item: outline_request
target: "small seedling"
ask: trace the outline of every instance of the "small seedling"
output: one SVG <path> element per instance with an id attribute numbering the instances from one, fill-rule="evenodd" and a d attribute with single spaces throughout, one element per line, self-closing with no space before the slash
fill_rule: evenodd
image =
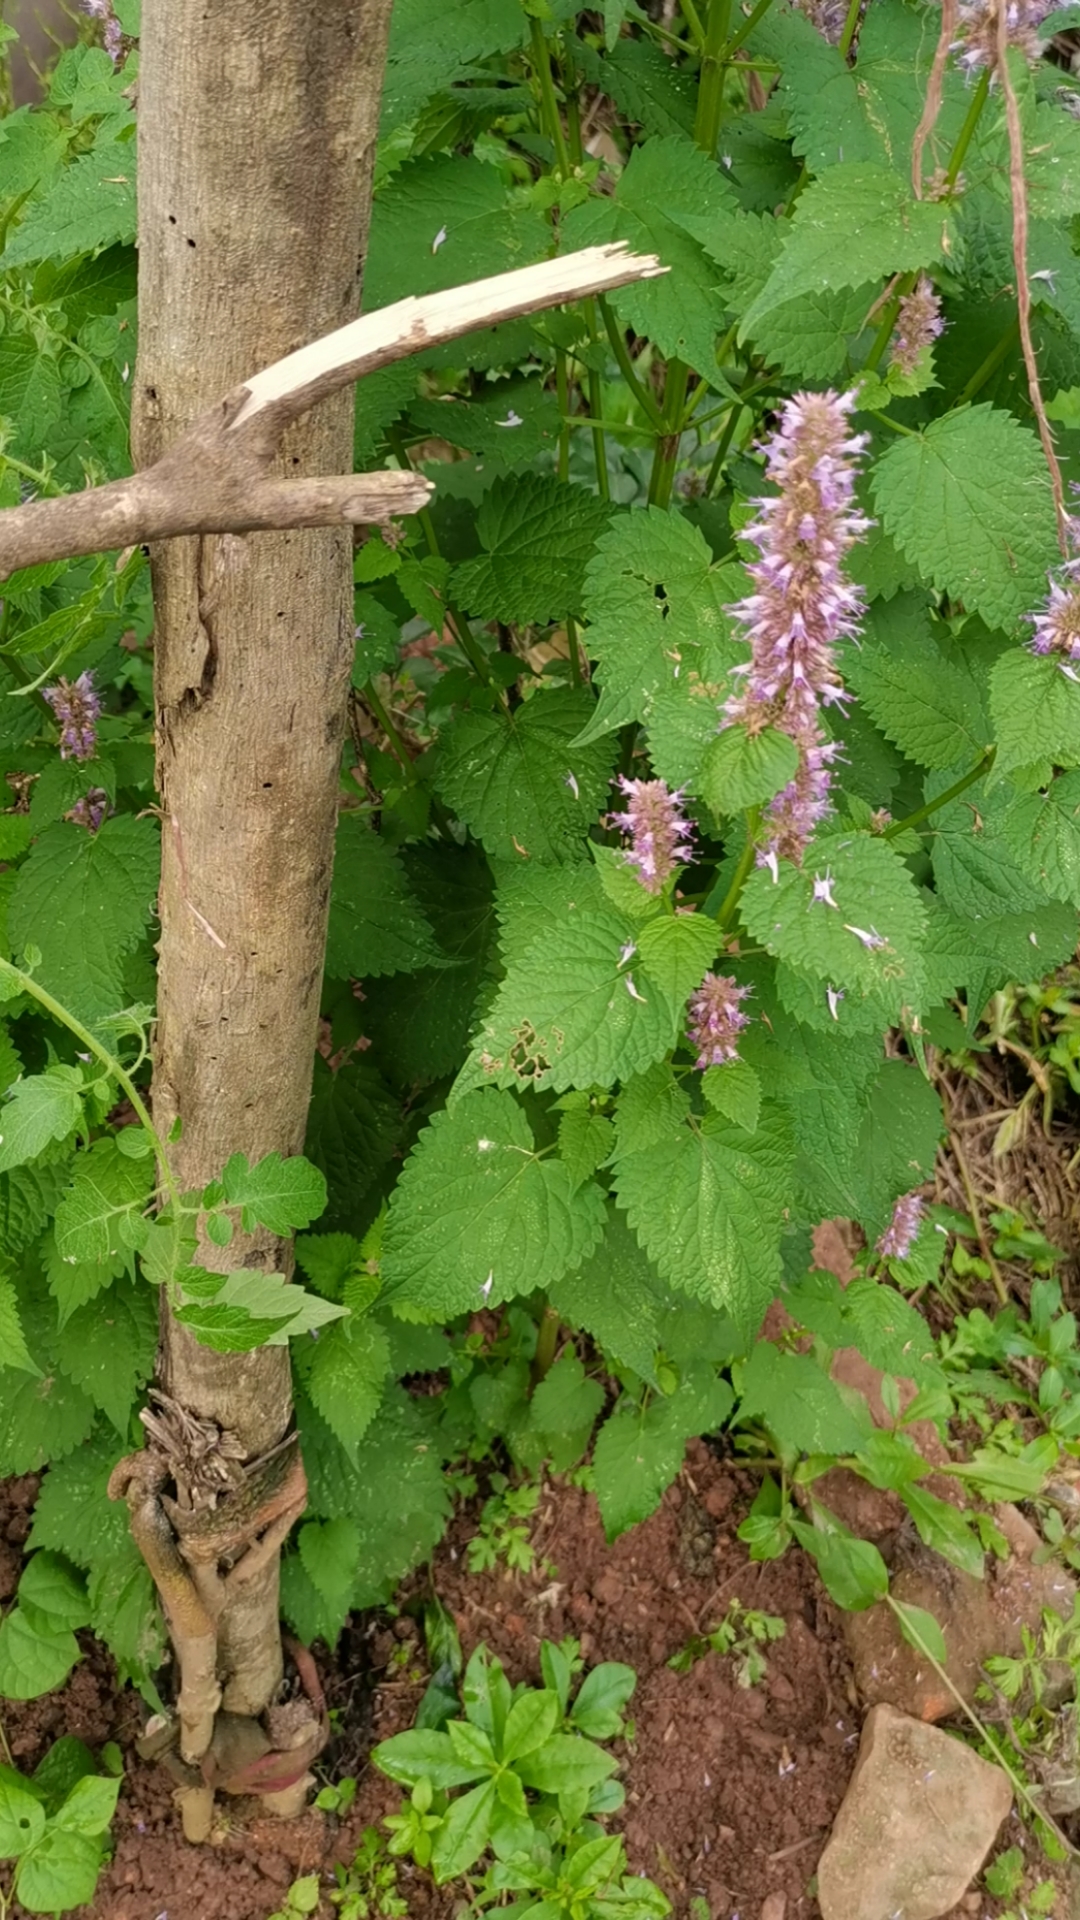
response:
<path id="1" fill-rule="evenodd" d="M 352 1863 L 347 1867 L 339 1865 L 335 1868 L 336 1887 L 329 1893 L 329 1900 L 338 1910 L 339 1920 L 403 1920 L 408 1912 L 408 1903 L 398 1892 L 396 1864 L 388 1856 L 389 1850 L 386 1842 L 373 1825 L 364 1829 Z"/>
<path id="2" fill-rule="evenodd" d="M 514 1488 L 503 1474 L 494 1474 L 491 1479 L 493 1494 L 485 1501 L 481 1514 L 479 1531 L 468 1543 L 466 1551 L 469 1570 L 475 1573 L 490 1571 L 501 1563 L 510 1571 L 531 1572 L 536 1564 L 536 1552 L 529 1538 L 529 1523 L 536 1513 L 541 1491 L 539 1484 L 527 1482 Z"/>
<path id="3" fill-rule="evenodd" d="M 299 1920 L 316 1912 L 320 1899 L 320 1886 L 318 1873 L 301 1876 L 292 1882 L 285 1896 L 282 1906 L 270 1916 L 268 1920 Z"/>
<path id="4" fill-rule="evenodd" d="M 733 1658 L 737 1683 L 741 1688 L 748 1689 L 760 1684 L 767 1674 L 767 1662 L 762 1647 L 783 1637 L 786 1631 L 785 1621 L 780 1617 L 743 1607 L 738 1600 L 732 1600 L 723 1621 L 706 1635 L 694 1635 L 666 1664 L 676 1672 L 689 1672 L 696 1663 L 712 1652 Z"/>
<path id="5" fill-rule="evenodd" d="M 1036 1916 L 1048 1916 L 1054 1914 L 1057 1889 L 1052 1881 L 1044 1880 L 1037 1882 L 1021 1895 L 1026 1875 L 1024 1857 L 1019 1847 L 1013 1847 L 1000 1854 L 985 1871 L 984 1878 L 987 1891 L 995 1898 L 1012 1902 L 999 1920 L 1036 1920 Z"/>
<path id="6" fill-rule="evenodd" d="M 357 1789 L 357 1780 L 351 1776 L 345 1776 L 338 1782 L 324 1786 L 315 1798 L 314 1805 L 317 1809 L 331 1814 L 340 1819 L 347 1813 L 355 1798 Z"/>

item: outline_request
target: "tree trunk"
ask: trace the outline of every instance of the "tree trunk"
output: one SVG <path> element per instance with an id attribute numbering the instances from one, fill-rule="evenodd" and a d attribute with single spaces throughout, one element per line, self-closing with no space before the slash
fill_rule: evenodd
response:
<path id="1" fill-rule="evenodd" d="M 235 1151 L 253 1160 L 302 1150 L 317 1026 L 336 815 L 339 756 L 353 646 L 351 539 L 347 529 L 174 539 L 152 553 L 158 782 L 163 820 L 158 1027 L 153 1076 L 154 1122 L 165 1136 L 178 1118 L 183 1131 L 170 1156 L 182 1188 L 205 1183 Z M 138 465 L 154 461 L 204 407 L 276 358 L 355 317 L 391 0 L 144 0 L 139 81 L 139 325 L 132 445 Z M 185 1715 L 181 1698 L 184 1760 L 196 1761 L 210 1742 L 218 1685 L 227 1710 L 253 1715 L 267 1707 L 279 1682 L 278 1548 L 243 1583 L 232 1582 L 204 1645 L 200 1680 L 183 1673 L 183 1624 L 165 1596 L 184 1681 L 196 1685 L 198 1711 Z M 291 1397 L 287 1348 L 218 1355 L 163 1317 L 159 1384 L 181 1410 L 236 1436 L 248 1463 L 277 1448 L 290 1429 Z M 288 476 L 351 469 L 352 391 L 334 395 L 287 433 L 280 470 Z M 288 1271 L 290 1251 L 270 1234 L 237 1235 L 229 1249 L 200 1246 L 203 1266 Z M 217 1578 L 242 1554 L 236 1539 L 209 1573 Z"/>

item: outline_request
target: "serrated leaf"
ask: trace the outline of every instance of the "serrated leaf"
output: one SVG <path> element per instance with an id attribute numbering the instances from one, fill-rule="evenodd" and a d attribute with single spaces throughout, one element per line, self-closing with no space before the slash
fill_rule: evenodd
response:
<path id="1" fill-rule="evenodd" d="M 326 1604 L 335 1613 L 340 1609 L 343 1617 L 348 1610 L 356 1578 L 359 1555 L 359 1532 L 354 1522 L 345 1518 L 322 1522 L 309 1522 L 300 1530 L 297 1541 L 300 1558 L 306 1572 Z"/>
<path id="2" fill-rule="evenodd" d="M 779 1247 L 791 1168 L 791 1142 L 775 1115 L 765 1115 L 753 1136 L 726 1124 L 720 1116 L 709 1114 L 695 1124 L 673 1128 L 643 1152 L 628 1154 L 618 1160 L 615 1172 L 616 1193 L 641 1243 L 668 1284 L 725 1310 L 744 1332 L 755 1332 L 777 1287 L 781 1268 Z"/>
<path id="3" fill-rule="evenodd" d="M 730 1386 L 705 1367 L 684 1379 L 680 1391 L 670 1399 L 654 1398 L 644 1411 L 625 1398 L 600 1429 L 593 1450 L 593 1470 L 598 1504 L 609 1543 L 653 1512 L 682 1465 L 688 1438 L 717 1429 L 730 1414 L 734 1400 Z"/>
<path id="4" fill-rule="evenodd" d="M 716 954 L 720 939 L 719 928 L 715 922 L 703 914 L 682 911 L 672 915 L 663 914 L 643 925 L 638 932 L 638 945 L 647 979 L 659 985 L 666 999 L 675 1007 L 684 1002 L 698 986 Z"/>
<path id="5" fill-rule="evenodd" d="M 305 1368 L 307 1389 L 315 1406 L 344 1448 L 353 1454 L 377 1411 L 384 1384 L 390 1373 L 390 1349 L 386 1331 L 373 1320 L 355 1321 L 341 1322 L 322 1333 Z"/>
<path id="6" fill-rule="evenodd" d="M 760 1420 L 784 1451 L 800 1453 L 848 1453 L 856 1451 L 873 1426 L 868 1412 L 860 1421 L 831 1379 L 809 1355 L 780 1350 L 767 1341 L 758 1341 L 746 1363 L 741 1379 L 740 1418 Z"/>
<path id="7" fill-rule="evenodd" d="M 1005 829 L 1010 794 L 1002 783 L 988 789 L 986 780 L 971 785 L 961 797 L 935 811 L 931 847 L 936 885 L 941 901 L 954 913 L 970 921 L 1028 911 L 1034 912 L 1045 905 L 1045 894 L 1033 875 L 1017 861 Z M 927 776 L 927 797 L 932 799 L 950 783 L 947 772 Z"/>
<path id="8" fill-rule="evenodd" d="M 665 1061 L 628 1080 L 619 1094 L 616 1111 L 617 1156 L 621 1157 L 644 1150 L 663 1139 L 689 1114 L 690 1106 L 689 1097 L 676 1080 L 669 1063 Z"/>
<path id="9" fill-rule="evenodd" d="M 122 814 L 106 821 L 94 835 L 73 824 L 58 824 L 45 830 L 18 872 L 9 907 L 9 933 L 14 952 L 35 945 L 43 956 L 36 978 L 68 1009 L 89 1022 L 124 1005 L 122 961 L 140 940 L 154 907 L 159 875 L 159 835 L 151 820 Z M 62 915 L 55 910 L 58 899 L 65 903 Z"/>
<path id="10" fill-rule="evenodd" d="M 82 1076 L 77 1068 L 57 1064 L 40 1074 L 18 1080 L 0 1110 L 0 1171 L 5 1171 L 37 1157 L 52 1142 L 66 1140 L 79 1124 L 82 1117 Z"/>
<path id="11" fill-rule="evenodd" d="M 799 196 L 784 248 L 764 287 L 742 317 L 739 338 L 751 337 L 761 317 L 794 298 L 819 289 L 837 290 L 862 287 L 891 275 L 937 264 L 950 251 L 950 215 L 940 203 L 914 200 L 908 182 L 882 167 L 845 161 L 832 166 Z"/>
<path id="12" fill-rule="evenodd" d="M 344 812 L 338 820 L 327 944 L 326 972 L 332 978 L 363 979 L 445 962 L 428 923 L 412 894 L 399 856 L 357 813 Z"/>
<path id="13" fill-rule="evenodd" d="M 434 1547 L 442 1534 L 451 1507 L 433 1422 L 436 1407 L 410 1399 L 400 1388 L 389 1388 L 378 1417 L 359 1444 L 355 1462 L 346 1453 L 303 1393 L 298 1396 L 297 1409 L 312 1512 L 321 1517 L 352 1519 L 361 1531 L 361 1572 L 352 1603 L 359 1608 L 383 1603 L 406 1572 Z"/>
<path id="14" fill-rule="evenodd" d="M 349 1225 L 357 1206 L 393 1155 L 404 1130 L 400 1103 L 369 1059 L 363 1057 L 346 1062 L 335 1072 L 317 1055 L 305 1147 L 308 1158 L 326 1178 L 330 1196 L 324 1224 Z"/>
<path id="15" fill-rule="evenodd" d="M 733 196 L 710 157 L 699 152 L 682 137 L 649 140 L 633 149 L 613 200 L 594 198 L 568 215 L 562 223 L 564 245 L 575 248 L 623 239 L 637 252 L 657 254 L 671 270 L 669 274 L 619 290 L 608 297 L 621 324 L 652 340 L 663 355 L 684 360 L 710 382 L 716 379 L 715 340 L 724 310 L 717 289 L 721 276 L 699 243 L 684 230 L 679 215 L 706 216 L 734 205 Z"/>
<path id="16" fill-rule="evenodd" d="M 656 1352 L 661 1343 L 661 1301 L 667 1292 L 622 1214 L 609 1207 L 603 1237 L 575 1274 L 562 1278 L 549 1291 L 549 1303 L 570 1326 L 588 1331 L 597 1344 L 654 1386 L 658 1384 L 655 1373 Z"/>
<path id="17" fill-rule="evenodd" d="M 610 1153 L 615 1141 L 615 1130 L 612 1122 L 602 1114 L 594 1113 L 587 1107 L 562 1113 L 559 1123 L 559 1156 L 567 1168 L 572 1186 L 575 1190 L 602 1165 Z"/>
<path id="18" fill-rule="evenodd" d="M 510 714 L 461 713 L 441 736 L 435 779 L 437 791 L 496 859 L 529 859 L 544 863 L 581 858 L 582 843 L 607 793 L 614 754 L 612 744 L 601 741 L 583 747 L 578 739 L 593 710 L 589 695 L 569 689 L 540 690 Z"/>
<path id="19" fill-rule="evenodd" d="M 1039 656 L 1017 649 L 1002 654 L 991 671 L 989 701 L 997 745 L 998 772 L 1029 765 L 1045 757 L 1064 768 L 1080 767 L 1080 683 L 1065 670 L 1069 664 L 1056 655 Z"/>
<path id="20" fill-rule="evenodd" d="M 604 1086 L 643 1071 L 673 1047 L 685 995 L 675 996 L 634 955 L 634 928 L 613 912 L 583 913 L 536 942 L 510 969 L 487 1016 L 480 1025 L 461 1083 L 556 1088 Z M 691 971 L 704 947 L 700 931 L 669 944 L 660 956 L 669 977 Z M 703 922 L 715 950 L 717 931 Z"/>
<path id="21" fill-rule="evenodd" d="M 51 1363 L 38 1379 L 8 1369 L 0 1373 L 0 1473 L 7 1475 L 37 1471 L 47 1462 L 59 1461 L 85 1440 L 94 1422 L 93 1400 Z"/>
<path id="22" fill-rule="evenodd" d="M 943 654 L 930 635 L 923 599 L 913 595 L 890 602 L 886 613 L 870 612 L 871 635 L 886 638 L 887 646 L 866 643 L 846 653 L 843 672 L 868 713 L 887 738 L 920 766 L 941 769 L 974 762 L 987 744 L 980 705 L 969 678 Z"/>
<path id="23" fill-rule="evenodd" d="M 710 736 L 718 726 L 717 705 L 727 670 L 744 656 L 746 646 L 734 637 L 734 623 L 726 609 L 747 590 L 744 569 L 730 564 L 717 568 L 704 536 L 685 517 L 653 507 L 619 519 L 599 541 L 586 573 L 585 604 L 589 627 L 584 643 L 597 664 L 595 676 L 602 689 L 601 699 L 582 736 L 586 742 L 636 719 L 650 722 L 657 702 L 668 695 L 707 714 Z M 669 769 L 657 761 L 657 771 L 666 775 Z"/>
<path id="24" fill-rule="evenodd" d="M 537 1436 L 554 1472 L 566 1471 L 584 1453 L 594 1422 L 604 1405 L 605 1391 L 599 1382 L 587 1378 L 580 1358 L 571 1348 L 563 1353 L 535 1388 L 529 1406 L 528 1437 Z"/>
<path id="25" fill-rule="evenodd" d="M 2 256 L 4 268 L 52 260 L 61 261 L 135 239 L 135 140 L 104 140 L 63 168 L 43 195 L 31 203 L 9 237 Z"/>
<path id="26" fill-rule="evenodd" d="M 583 488 L 569 486 L 542 474 L 513 475 L 485 494 L 477 519 L 477 532 L 484 552 L 454 569 L 452 588 L 455 599 L 476 617 L 513 624 L 544 624 L 558 618 L 580 615 L 586 564 L 611 519 L 611 508 Z"/>
<path id="27" fill-rule="evenodd" d="M 65 1324 L 58 1337 L 58 1359 L 63 1372 L 106 1414 L 119 1434 L 126 1436 L 137 1391 L 153 1373 L 157 1333 L 157 1307 L 154 1295 L 147 1289 L 121 1280 L 87 1306 L 78 1309 Z"/>
<path id="28" fill-rule="evenodd" d="M 873 995 L 898 1014 L 904 1004 L 917 1006 L 922 987 L 921 946 L 925 931 L 925 911 L 904 860 L 882 839 L 863 834 L 831 833 L 818 836 L 802 869 L 781 861 L 779 881 L 774 885 L 769 869 L 759 868 L 748 877 L 739 908 L 747 931 L 775 956 L 822 983 L 862 996 Z M 814 875 L 832 875 L 835 908 L 813 898 Z"/>
<path id="29" fill-rule="evenodd" d="M 129 1250 L 121 1234 L 122 1223 L 141 1214 L 150 1199 L 155 1175 L 152 1162 L 132 1159 L 120 1151 L 114 1135 L 97 1140 L 86 1153 L 75 1156 L 70 1182 L 55 1209 L 55 1247 L 58 1260 L 71 1266 L 78 1262 L 105 1263 Z"/>
<path id="30" fill-rule="evenodd" d="M 586 79 L 617 106 L 621 114 L 650 136 L 692 136 L 696 95 L 692 76 L 686 67 L 676 65 L 662 48 L 643 38 L 617 37 L 630 0 L 607 0 L 604 9 L 607 58 L 601 57 L 584 38 L 575 50 L 575 60 Z"/>
<path id="31" fill-rule="evenodd" d="M 876 1369 L 920 1382 L 938 1373 L 933 1337 L 921 1315 L 896 1289 L 872 1278 L 857 1278 L 843 1289 L 833 1275 L 811 1271 L 797 1286 L 786 1288 L 783 1298 L 794 1320 L 816 1332 L 833 1349 L 854 1345 Z"/>
<path id="32" fill-rule="evenodd" d="M 99 1555 L 112 1560 L 122 1555 L 124 1543 L 130 1540 L 129 1517 L 122 1503 L 110 1502 L 106 1487 L 118 1453 L 116 1435 L 99 1423 L 96 1433 L 76 1453 L 50 1465 L 38 1495 L 28 1547 L 32 1549 L 45 1548 L 61 1552 L 81 1566 L 90 1567 Z"/>
<path id="33" fill-rule="evenodd" d="M 981 614 L 990 628 L 1015 626 L 1022 614 L 1045 598 L 1047 572 L 1056 555 L 1055 521 L 1045 462 L 1035 433 L 1012 416 L 988 405 L 976 405 L 933 419 L 918 435 L 897 440 L 879 457 L 872 474 L 873 497 L 885 530 L 932 584 Z"/>
<path id="34" fill-rule="evenodd" d="M 470 74 L 471 68 L 495 54 L 511 52 L 528 39 L 528 22 L 516 0 L 459 0 L 451 10 L 431 6 L 431 0 L 398 0 L 397 10 L 393 13 L 383 103 L 383 133 L 411 120 L 429 96 Z"/>
<path id="35" fill-rule="evenodd" d="M 297 1238 L 294 1249 L 297 1263 L 319 1293 L 329 1300 L 341 1301 L 346 1280 L 352 1275 L 362 1271 L 366 1263 L 361 1241 L 346 1233 L 303 1234 Z"/>
<path id="36" fill-rule="evenodd" d="M 512 204 L 500 170 L 472 158 L 439 156 L 410 162 L 385 186 L 376 199 L 364 272 L 366 309 L 370 311 L 407 296 L 425 294 L 521 266 L 544 257 L 550 244 L 550 230 L 539 208 Z"/>
<path id="37" fill-rule="evenodd" d="M 758 1073 L 747 1062 L 737 1059 L 718 1066 L 708 1067 L 702 1077 L 702 1089 L 710 1106 L 716 1111 L 751 1133 L 756 1130 L 761 1108 L 761 1082 Z"/>
<path id="38" fill-rule="evenodd" d="M 1004 821 L 1004 837 L 1025 872 L 1031 875 L 1050 898 L 1080 906 L 1080 772 L 1060 774 L 1044 793 L 1019 795 L 1012 803 Z"/>
<path id="39" fill-rule="evenodd" d="M 604 1219 L 603 1198 L 593 1184 L 573 1193 L 565 1166 L 537 1157 L 525 1115 L 511 1094 L 492 1090 L 467 1094 L 450 1109 L 434 1115 L 406 1163 L 391 1201 L 385 1228 L 382 1265 L 384 1294 L 396 1310 L 407 1303 L 413 1317 L 439 1319 L 546 1287 L 577 1266 L 600 1237 Z"/>
<path id="40" fill-rule="evenodd" d="M 28 1372 L 40 1378 L 40 1369 L 28 1351 L 21 1323 L 15 1286 L 8 1275 L 0 1273 L 0 1370 L 9 1369 Z"/>
<path id="41" fill-rule="evenodd" d="M 296 1229 L 307 1228 L 326 1205 L 326 1183 L 321 1173 L 300 1155 L 286 1158 L 274 1151 L 250 1167 L 244 1154 L 233 1154 L 223 1168 L 221 1176 L 227 1204 L 241 1207 L 245 1232 L 257 1223 L 284 1237 Z"/>
<path id="42" fill-rule="evenodd" d="M 740 725 L 724 728 L 705 749 L 696 788 L 711 809 L 721 814 L 738 812 L 770 799 L 793 778 L 798 766 L 799 756 L 797 746 L 788 736 L 770 728 L 753 735 Z"/>
<path id="43" fill-rule="evenodd" d="M 925 954 L 930 1003 L 947 1001 L 960 988 L 968 989 L 969 1020 L 976 1022 L 991 993 L 1011 980 L 1026 977 L 1033 967 L 1040 975 L 1067 961 L 1075 949 L 1076 923 L 1074 910 L 1061 904 L 1018 913 L 972 920 L 957 916 L 936 899 L 929 903 L 929 923 Z"/>
<path id="44" fill-rule="evenodd" d="M 41 1616 L 57 1627 L 74 1630 L 89 1623 L 90 1611 L 84 1580 L 60 1554 L 41 1550 L 33 1554 L 26 1563 L 19 1583 L 18 1602 L 31 1611 L 31 1617 Z"/>

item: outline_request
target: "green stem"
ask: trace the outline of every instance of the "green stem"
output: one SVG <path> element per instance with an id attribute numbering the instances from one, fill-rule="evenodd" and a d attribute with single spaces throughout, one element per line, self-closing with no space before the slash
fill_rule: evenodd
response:
<path id="1" fill-rule="evenodd" d="M 727 930 L 734 919 L 744 885 L 753 865 L 757 849 L 756 837 L 760 821 L 760 808 L 749 808 L 746 817 L 747 836 L 745 845 L 730 885 L 716 917 L 717 923 L 721 930 Z"/>
<path id="2" fill-rule="evenodd" d="M 960 407 L 970 402 L 992 376 L 1018 343 L 1020 336 L 1020 322 L 1016 317 L 970 378 L 955 404 Z"/>
<path id="3" fill-rule="evenodd" d="M 606 301 L 602 297 L 599 304 L 610 344 L 620 370 L 635 399 L 657 434 L 665 431 L 664 417 L 651 394 L 645 387 L 636 373 L 627 348 L 622 330 Z"/>
<path id="4" fill-rule="evenodd" d="M 446 618 L 458 645 L 480 680 L 487 686 L 494 686 L 494 681 L 482 649 L 478 646 L 469 628 L 466 618 L 448 599 L 444 604 Z M 416 516 L 423 533 L 429 553 L 434 557 L 441 557 L 440 547 L 429 508 L 422 508 Z M 392 428 L 387 431 L 387 442 L 404 470 L 415 471 L 404 437 L 398 430 Z M 509 711 L 505 694 L 500 687 L 497 691 L 499 702 L 504 711 Z"/>
<path id="5" fill-rule="evenodd" d="M 945 185 L 951 190 L 955 185 L 989 93 L 991 71 L 988 66 L 982 71 L 945 174 Z"/>
<path id="6" fill-rule="evenodd" d="M 725 64 L 729 62 L 734 54 L 744 43 L 772 4 L 772 0 L 759 0 L 752 12 L 726 43 L 723 49 L 723 57 Z"/>
<path id="7" fill-rule="evenodd" d="M 715 156 L 723 110 L 726 44 L 730 28 L 731 0 L 710 0 L 708 22 L 703 45 L 694 133 L 695 144 L 711 158 Z"/>
<path id="8" fill-rule="evenodd" d="M 685 405 L 690 370 L 682 360 L 675 359 L 669 363 L 666 377 L 664 403 L 664 427 L 655 449 L 648 493 L 648 504 L 665 509 L 669 506 L 676 470 L 681 437 L 680 424 Z"/>
<path id="9" fill-rule="evenodd" d="M 887 839 L 895 838 L 905 831 L 919 826 L 935 812 L 950 803 L 990 771 L 996 756 L 996 746 L 990 746 L 984 753 L 978 762 L 960 779 L 939 795 L 901 820 L 893 823 L 886 829 L 883 837 Z"/>
<path id="10" fill-rule="evenodd" d="M 369 681 L 364 688 L 362 697 L 386 735 L 392 752 L 406 774 L 408 783 L 412 784 L 415 778 L 412 762 L 402 737 L 380 697 L 375 690 L 373 683 Z"/>
<path id="11" fill-rule="evenodd" d="M 869 372 L 875 371 L 883 356 L 892 336 L 902 299 L 911 293 L 918 275 L 910 272 L 900 278 L 892 295 L 886 305 L 883 316 L 869 354 L 864 364 L 864 371 Z"/>
<path id="12" fill-rule="evenodd" d="M 538 1384 L 547 1376 L 554 1361 L 561 1327 L 559 1315 L 552 1307 L 546 1306 L 539 1324 L 537 1341 L 532 1370 L 534 1383 Z"/>
<path id="13" fill-rule="evenodd" d="M 723 463 L 728 453 L 743 409 L 740 404 L 733 404 L 727 421 L 718 442 L 716 450 L 706 481 L 706 497 L 711 497 L 721 473 Z"/>
<path id="14" fill-rule="evenodd" d="M 0 957 L 0 979 L 17 983 L 17 989 L 33 998 L 60 1024 L 65 1026 L 104 1067 L 126 1095 L 141 1125 L 151 1140 L 158 1158 L 162 1182 L 172 1203 L 179 1209 L 182 1194 L 169 1166 L 164 1142 L 156 1131 L 149 1112 L 136 1085 L 115 1056 L 67 1009 L 29 975 Z"/>
<path id="15" fill-rule="evenodd" d="M 894 420 L 888 415 L 875 409 L 868 409 L 871 415 L 883 425 L 895 433 L 907 437 L 920 438 L 919 432 Z"/>
<path id="16" fill-rule="evenodd" d="M 563 87 L 566 103 L 570 156 L 574 168 L 582 167 L 584 159 L 580 111 L 580 97 L 571 41 L 567 42 L 564 60 Z M 610 500 L 610 481 L 603 425 L 594 424 L 592 428 L 593 450 L 598 494 L 605 503 Z M 588 373 L 589 412 L 596 423 L 603 411 L 602 379 L 599 372 L 590 369 Z M 600 337 L 595 298 L 583 300 L 583 310 L 590 344 L 596 346 Z"/>
<path id="17" fill-rule="evenodd" d="M 842 57 L 846 58 L 851 46 L 858 23 L 861 7 L 864 0 L 850 0 L 843 30 L 838 46 L 838 50 Z"/>
<path id="18" fill-rule="evenodd" d="M 554 146 L 558 172 L 564 180 L 569 178 L 572 169 L 552 79 L 549 49 L 540 20 L 535 15 L 530 18 L 530 51 L 533 70 L 539 85 L 542 115 Z"/>
<path id="19" fill-rule="evenodd" d="M 700 16 L 692 0 L 679 0 L 680 8 L 689 29 L 691 38 L 696 48 L 700 50 L 705 46 L 705 33 Z"/>
<path id="20" fill-rule="evenodd" d="M 560 418 L 560 430 L 558 452 L 558 478 L 565 483 L 569 477 L 570 430 L 570 407 L 566 352 L 562 349 L 556 349 L 556 374 L 557 396 Z"/>

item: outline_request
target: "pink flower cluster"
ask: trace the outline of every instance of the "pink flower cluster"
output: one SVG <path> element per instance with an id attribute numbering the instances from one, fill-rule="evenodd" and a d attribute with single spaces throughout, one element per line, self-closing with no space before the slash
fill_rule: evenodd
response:
<path id="1" fill-rule="evenodd" d="M 1040 612 L 1024 616 L 1033 627 L 1030 650 L 1039 655 L 1060 654 L 1070 661 L 1080 660 L 1080 574 L 1080 560 L 1071 560 L 1062 567 L 1060 580 L 1051 577 L 1048 602 Z"/>
<path id="2" fill-rule="evenodd" d="M 92 17 L 100 19 L 104 22 L 103 41 L 104 47 L 115 67 L 120 58 L 122 31 L 119 21 L 113 12 L 111 0 L 79 0 L 82 11 Z"/>
<path id="3" fill-rule="evenodd" d="M 52 708 L 61 730 L 59 748 L 61 758 L 85 761 L 93 758 L 96 751 L 96 723 L 101 711 L 101 702 L 94 686 L 93 674 L 88 669 L 73 682 L 61 678 L 54 686 L 43 689 L 43 696 Z"/>
<path id="4" fill-rule="evenodd" d="M 626 812 L 609 816 L 610 824 L 619 828 L 628 836 L 630 844 L 624 851 L 625 860 L 635 868 L 643 885 L 650 893 L 659 894 L 664 884 L 677 867 L 693 856 L 690 836 L 694 826 L 680 812 L 685 796 L 681 790 L 672 792 L 663 780 L 643 781 L 620 776 L 617 783 L 627 802 Z"/>
<path id="5" fill-rule="evenodd" d="M 924 1211 L 924 1202 L 918 1193 L 910 1193 L 897 1200 L 889 1226 L 878 1240 L 875 1250 L 885 1258 L 903 1259 L 907 1257 L 917 1235 Z"/>
<path id="6" fill-rule="evenodd" d="M 819 716 L 822 706 L 842 706 L 847 696 L 836 667 L 833 650 L 838 640 L 857 636 L 864 600 L 862 591 L 844 577 L 843 556 L 870 524 L 853 505 L 857 458 L 867 445 L 867 436 L 849 433 L 848 417 L 858 404 L 855 393 L 796 394 L 782 408 L 780 425 L 767 447 L 767 473 L 779 492 L 755 502 L 759 517 L 741 536 L 757 545 L 761 557 L 747 567 L 756 591 L 730 610 L 744 624 L 751 649 L 745 688 L 723 708 L 727 725 L 741 723 L 754 733 L 771 726 L 791 736 L 800 751 L 794 780 L 775 797 L 766 811 L 760 863 L 775 869 L 779 857 L 800 861 L 816 826 L 829 812 L 830 764 L 840 749 L 826 739 Z"/>
<path id="7" fill-rule="evenodd" d="M 737 1043 L 739 1034 L 749 1023 L 749 1016 L 741 1010 L 740 1003 L 753 989 L 738 985 L 733 977 L 707 973 L 700 988 L 690 998 L 688 1032 L 691 1043 L 698 1048 L 697 1068 L 703 1069 L 731 1062 L 738 1057 Z"/>
<path id="8" fill-rule="evenodd" d="M 909 377 L 915 372 L 920 355 L 944 330 L 939 298 L 929 277 L 921 274 L 912 292 L 900 300 L 890 354 L 890 364 Z"/>

